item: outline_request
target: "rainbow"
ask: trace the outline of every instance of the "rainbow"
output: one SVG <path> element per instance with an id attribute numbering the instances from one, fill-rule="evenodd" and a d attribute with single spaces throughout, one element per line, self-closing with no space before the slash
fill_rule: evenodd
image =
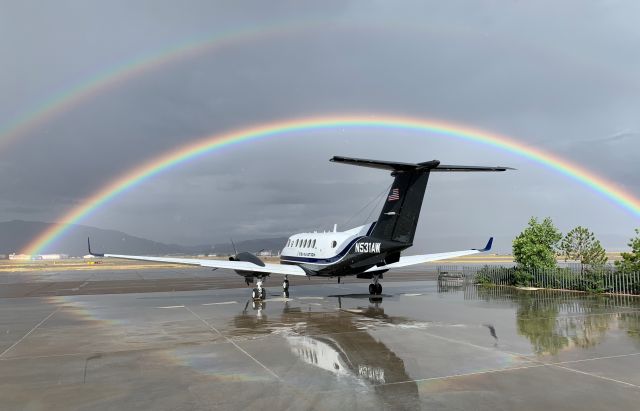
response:
<path id="1" fill-rule="evenodd" d="M 229 46 L 262 39 L 276 35 L 286 34 L 309 28 L 309 22 L 299 22 L 282 26 L 261 26 L 230 30 L 213 35 L 189 38 L 153 52 L 144 53 L 101 71 L 60 92 L 54 94 L 28 111 L 18 116 L 12 121 L 0 128 L 0 149 L 16 139 L 59 115 L 78 106 L 83 102 L 123 83 L 159 67 Z"/>
<path id="2" fill-rule="evenodd" d="M 511 138 L 450 123 L 414 118 L 387 116 L 330 116 L 305 118 L 275 122 L 221 134 L 208 136 L 163 154 L 122 174 L 69 211 L 54 224 L 31 241 L 24 250 L 24 254 L 38 254 L 66 232 L 70 226 L 82 220 L 120 194 L 144 181 L 176 166 L 201 157 L 222 148 L 242 143 L 300 132 L 339 129 L 352 129 L 371 128 L 431 133 L 470 142 L 480 143 L 518 155 L 545 166 L 582 184 L 629 211 L 635 216 L 640 217 L 640 200 L 608 181 L 564 159 L 539 149 L 527 146 Z"/>

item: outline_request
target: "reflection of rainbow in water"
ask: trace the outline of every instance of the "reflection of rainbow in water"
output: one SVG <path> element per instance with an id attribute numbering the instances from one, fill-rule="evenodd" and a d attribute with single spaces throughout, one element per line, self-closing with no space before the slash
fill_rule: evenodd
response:
<path id="1" fill-rule="evenodd" d="M 113 180 L 58 219 L 58 223 L 52 225 L 29 243 L 23 252 L 25 254 L 41 254 L 46 247 L 65 233 L 70 225 L 79 222 L 120 194 L 148 179 L 176 166 L 202 157 L 216 150 L 242 143 L 246 143 L 262 139 L 312 131 L 320 131 L 340 129 L 351 129 L 355 130 L 374 129 L 407 131 L 423 133 L 451 138 L 468 142 L 480 143 L 510 153 L 518 155 L 574 180 L 598 194 L 630 212 L 636 217 L 640 217 L 640 200 L 613 183 L 565 159 L 537 148 L 530 147 L 511 138 L 450 123 L 413 118 L 384 115 L 378 116 L 352 116 L 314 117 L 276 122 L 228 133 L 209 136 L 176 148 L 130 170 Z"/>
<path id="2" fill-rule="evenodd" d="M 48 303 L 61 309 L 59 315 L 67 315 L 87 327 L 106 327 L 109 333 L 116 332 L 117 336 L 124 340 L 112 342 L 119 348 L 104 354 L 118 356 L 121 351 L 127 355 L 138 350 L 142 353 L 150 353 L 164 364 L 181 366 L 197 372 L 214 381 L 223 382 L 258 381 L 273 381 L 273 377 L 261 370 L 253 373 L 251 368 L 233 363 L 233 359 L 210 351 L 210 340 L 185 341 L 179 342 L 171 347 L 167 347 L 163 344 L 147 344 L 142 347 L 136 345 L 141 342 L 133 338 L 127 341 L 127 337 L 135 337 L 137 332 L 131 333 L 132 329 L 136 327 L 135 323 L 126 317 L 118 318 L 107 315 L 106 307 L 97 305 L 94 296 L 55 296 L 45 298 Z M 84 301 L 82 297 L 91 298 L 92 302 Z"/>
<path id="3" fill-rule="evenodd" d="M 111 309 L 119 305 L 102 306 L 94 297 L 57 296 L 46 298 L 49 303 L 62 309 L 60 315 L 69 315 L 81 324 L 96 328 L 92 330 L 96 333 L 92 338 L 99 338 L 100 328 L 104 327 L 111 340 L 115 337 L 115 341 L 108 342 L 119 348 L 105 351 L 105 355 L 120 356 L 120 350 L 127 355 L 138 349 L 158 360 L 164 365 L 175 365 L 188 368 L 213 381 L 223 382 L 273 381 L 273 377 L 243 356 L 225 355 L 225 349 L 237 350 L 221 340 L 202 339 L 187 341 L 174 341 L 169 348 L 163 343 L 146 342 L 142 345 L 136 345 L 146 339 L 136 340 L 136 323 L 127 317 L 115 318 Z M 385 328 L 399 325 L 376 320 L 376 325 L 365 332 L 339 334 L 337 340 L 326 334 L 319 337 L 300 335 L 299 323 L 294 327 L 286 323 L 276 327 L 266 327 L 270 332 L 284 338 L 292 354 L 303 362 L 328 372 L 352 386 L 367 387 L 404 382 L 413 383 L 411 370 L 421 375 L 420 369 L 410 369 L 417 364 L 407 363 L 396 352 L 413 352 L 411 346 L 406 346 L 399 334 L 384 332 Z M 458 369 L 449 370 L 451 374 L 472 374 L 523 366 L 523 358 L 487 349 L 491 353 L 488 363 L 483 366 L 474 361 L 468 363 L 460 361 Z M 418 386 L 423 388 L 446 387 L 447 379 L 439 380 L 418 381 Z M 294 385 L 305 386 L 309 381 L 297 380 L 287 381 Z M 362 318 L 353 317 L 354 327 L 359 329 Z M 423 355 L 418 363 L 425 360 L 424 367 L 429 368 L 429 359 Z M 327 314 L 317 313 L 325 322 Z M 348 338 L 345 346 L 338 338 Z M 437 356 L 437 347 L 430 351 Z M 189 317 L 178 321 L 188 321 L 193 319 Z M 355 351 L 344 351 L 348 347 Z M 126 338 L 133 335 L 133 341 Z M 415 329 L 412 333 L 421 332 Z"/>

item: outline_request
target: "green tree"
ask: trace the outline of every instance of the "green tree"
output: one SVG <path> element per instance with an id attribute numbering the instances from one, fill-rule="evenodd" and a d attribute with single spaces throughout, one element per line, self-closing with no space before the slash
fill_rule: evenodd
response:
<path id="1" fill-rule="evenodd" d="M 514 239 L 513 244 L 513 252 L 514 258 L 517 264 L 525 269 L 554 268 L 556 265 L 556 252 L 558 243 L 561 239 L 562 235 L 552 222 L 551 218 L 547 217 L 540 224 L 536 218 L 532 217 L 529 221 L 527 228 Z"/>
<path id="2" fill-rule="evenodd" d="M 578 260 L 582 265 L 597 266 L 603 266 L 607 261 L 606 253 L 599 240 L 596 239 L 594 234 L 584 227 L 578 226 L 570 231 L 562 240 L 560 248 L 564 256 L 565 260 Z"/>
<path id="3" fill-rule="evenodd" d="M 616 267 L 620 270 L 627 272 L 631 272 L 640 271 L 640 229 L 635 229 L 636 237 L 631 239 L 628 245 L 631 249 L 631 253 L 621 253 L 622 260 L 615 262 Z"/>

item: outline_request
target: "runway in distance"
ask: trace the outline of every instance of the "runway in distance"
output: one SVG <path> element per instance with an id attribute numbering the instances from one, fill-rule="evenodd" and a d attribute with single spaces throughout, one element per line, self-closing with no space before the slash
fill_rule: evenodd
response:
<path id="1" fill-rule="evenodd" d="M 414 164 L 333 156 L 331 162 L 388 170 L 394 179 L 379 216 L 374 222 L 340 232 L 334 227 L 334 231 L 293 234 L 288 240 L 281 253 L 280 264 L 266 263 L 250 252 L 237 252 L 227 260 L 198 259 L 93 253 L 88 239 L 89 253 L 95 256 L 191 265 L 220 269 L 229 269 L 244 277 L 247 285 L 257 282 L 252 291 L 252 299 L 262 299 L 266 297 L 265 281 L 272 274 L 283 275 L 283 292 L 288 296 L 289 283 L 288 276 L 315 276 L 334 277 L 353 276 L 370 280 L 369 293 L 373 295 L 383 293 L 380 281 L 387 270 L 423 263 L 484 252 L 491 250 L 493 236 L 489 239 L 484 248 L 422 255 L 401 256 L 402 251 L 412 246 L 423 200 L 429 177 L 432 172 L 495 172 L 513 169 L 508 167 L 498 167 L 443 165 L 437 160 Z"/>

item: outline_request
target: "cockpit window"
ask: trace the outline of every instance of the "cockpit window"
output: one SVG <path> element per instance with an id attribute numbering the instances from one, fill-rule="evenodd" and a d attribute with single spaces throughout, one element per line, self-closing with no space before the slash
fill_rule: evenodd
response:
<path id="1" fill-rule="evenodd" d="M 336 242 L 335 240 L 331 242 L 331 247 L 334 248 L 337 246 L 337 240 Z"/>
<path id="2" fill-rule="evenodd" d="M 315 248 L 316 242 L 315 238 L 312 243 L 312 248 Z"/>

